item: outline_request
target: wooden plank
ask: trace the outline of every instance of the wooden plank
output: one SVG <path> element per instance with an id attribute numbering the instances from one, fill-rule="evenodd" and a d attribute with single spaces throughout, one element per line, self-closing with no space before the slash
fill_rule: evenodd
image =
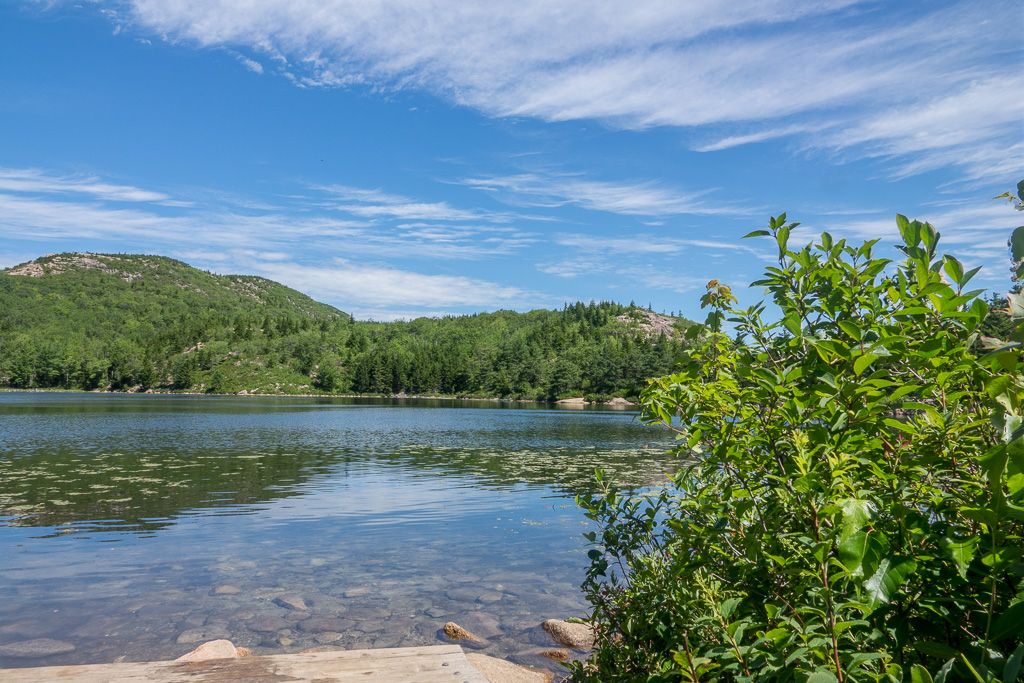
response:
<path id="1" fill-rule="evenodd" d="M 489 683 L 487 679 L 471 665 L 458 645 L 323 652 L 299 654 L 260 656 L 192 663 L 172 662 L 156 662 L 63 666 L 0 670 L 0 679 L 6 683 L 51 683 L 55 681 L 71 683 L 299 683 L 348 683 L 354 681 L 373 681 L 379 683 Z"/>

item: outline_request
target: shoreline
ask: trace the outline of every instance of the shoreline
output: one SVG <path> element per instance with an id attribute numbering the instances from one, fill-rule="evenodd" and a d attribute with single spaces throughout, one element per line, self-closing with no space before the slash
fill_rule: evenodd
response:
<path id="1" fill-rule="evenodd" d="M 584 397 L 577 397 L 548 401 L 540 401 L 533 399 L 515 399 L 511 398 L 429 395 L 383 394 L 338 394 L 316 393 L 266 393 L 243 391 L 235 393 L 194 392 L 157 390 L 137 391 L 88 390 L 49 388 L 6 388 L 0 388 L 0 393 L 70 394 L 144 396 L 148 395 L 169 396 L 283 398 L 316 398 L 424 400 L 443 400 L 469 402 L 516 403 L 553 406 L 558 405 L 570 407 L 591 405 L 615 407 L 632 407 L 640 404 L 621 397 L 616 397 L 608 401 L 586 401 Z"/>

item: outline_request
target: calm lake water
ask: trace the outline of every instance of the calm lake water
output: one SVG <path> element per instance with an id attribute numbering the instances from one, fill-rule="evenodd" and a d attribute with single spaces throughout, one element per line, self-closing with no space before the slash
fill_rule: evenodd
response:
<path id="1" fill-rule="evenodd" d="M 531 648 L 551 643 L 536 626 L 544 619 L 581 615 L 587 610 L 578 587 L 588 562 L 583 538 L 589 524 L 572 499 L 587 488 L 597 465 L 623 486 L 641 487 L 677 469 L 665 452 L 672 442 L 667 432 L 637 424 L 628 410 L 526 408 L 521 405 L 448 401 L 39 394 L 0 394 L 0 667 L 172 659 L 206 641 L 224 637 L 259 654 L 298 652 L 312 647 L 357 648 L 440 644 L 438 630 L 449 619 L 488 639 L 486 653 L 528 661 Z M 308 610 L 291 610 L 285 603 L 298 597 Z"/>

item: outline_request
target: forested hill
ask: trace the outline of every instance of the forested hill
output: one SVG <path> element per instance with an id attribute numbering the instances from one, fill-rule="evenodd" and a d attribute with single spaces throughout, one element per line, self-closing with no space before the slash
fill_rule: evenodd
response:
<path id="1" fill-rule="evenodd" d="M 214 393 L 344 393 L 438 395 L 548 399 L 586 395 L 593 399 L 638 395 L 647 378 L 667 373 L 682 349 L 682 333 L 691 322 L 609 302 L 568 305 L 561 310 L 511 311 L 390 323 L 356 322 L 349 315 L 275 282 L 254 276 L 217 276 L 160 255 L 55 254 L 0 272 L 0 386 L 11 388 L 57 388 L 124 391 L 196 391 Z"/>

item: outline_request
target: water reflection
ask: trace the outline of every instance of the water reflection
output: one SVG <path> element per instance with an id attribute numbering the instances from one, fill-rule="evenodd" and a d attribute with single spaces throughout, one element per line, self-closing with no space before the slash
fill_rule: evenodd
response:
<path id="1" fill-rule="evenodd" d="M 577 590 L 586 561 L 581 535 L 588 523 L 572 503 L 572 495 L 587 488 L 595 465 L 626 486 L 642 486 L 673 470 L 668 435 L 636 424 L 627 412 L 603 410 L 545 410 L 535 407 L 412 401 L 0 394 L 0 583 L 0 667 L 172 658 L 203 640 L 222 636 L 262 653 L 294 652 L 310 647 L 380 647 L 437 644 L 437 629 L 449 619 L 476 625 L 496 656 L 520 654 L 540 638 L 534 629 L 542 618 L 570 616 L 585 609 Z M 32 657 L 17 653 L 18 645 L 42 637 L 75 649 Z M 303 613 L 274 601 L 295 593 L 310 605 Z"/>
<path id="2" fill-rule="evenodd" d="M 590 487 L 594 467 L 599 465 L 626 487 L 655 482 L 671 465 L 662 455 L 668 446 L 664 435 L 640 426 L 620 412 L 572 412 L 517 408 L 498 411 L 417 405 L 412 399 L 381 406 L 382 398 L 360 403 L 353 399 L 228 399 L 187 397 L 49 396 L 7 394 L 0 397 L 4 434 L 0 449 L 0 524 L 59 528 L 55 534 L 105 529 L 154 531 L 195 510 L 209 510 L 203 514 L 254 514 L 267 501 L 288 498 L 326 485 L 335 495 L 363 475 L 385 472 L 390 479 L 449 479 L 458 485 L 504 489 L 516 484 L 549 487 L 571 496 Z M 362 484 L 389 501 L 380 477 Z"/>

